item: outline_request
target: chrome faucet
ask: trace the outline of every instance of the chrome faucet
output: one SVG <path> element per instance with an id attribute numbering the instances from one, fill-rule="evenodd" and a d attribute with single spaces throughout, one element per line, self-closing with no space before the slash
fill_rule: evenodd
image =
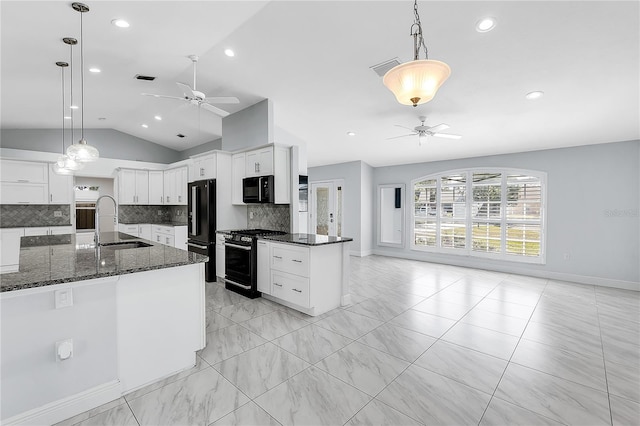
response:
<path id="1" fill-rule="evenodd" d="M 118 206 L 116 200 L 112 196 L 108 195 L 102 195 L 96 200 L 95 217 L 95 230 L 94 241 L 97 248 L 100 244 L 100 209 L 99 205 L 101 199 L 108 198 L 112 200 L 114 204 L 115 212 L 114 218 L 114 222 L 117 226 L 118 210 Z"/>

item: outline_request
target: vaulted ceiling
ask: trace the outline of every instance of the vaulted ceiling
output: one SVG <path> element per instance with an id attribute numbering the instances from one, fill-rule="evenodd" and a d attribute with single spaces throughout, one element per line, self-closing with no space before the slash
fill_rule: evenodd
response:
<path id="1" fill-rule="evenodd" d="M 241 104 L 217 106 L 233 113 L 266 98 L 273 100 L 275 126 L 307 143 L 309 166 L 359 160 L 377 166 L 640 139 L 639 3 L 635 1 L 497 1 L 419 1 L 419 10 L 430 57 L 448 63 L 453 72 L 432 101 L 416 108 L 398 104 L 371 67 L 395 57 L 401 62 L 412 59 L 412 41 L 409 30 L 413 20 L 413 4 L 410 0 L 379 1 L 86 1 L 91 11 L 83 15 L 85 68 L 98 67 L 101 73 L 85 72 L 84 128 L 112 128 L 180 151 L 224 136 L 220 117 L 181 101 L 142 96 L 142 92 L 180 96 L 176 82 L 194 83 L 190 55 L 199 55 L 197 88 L 210 96 L 237 96 Z M 70 51 L 62 37 L 80 37 L 80 16 L 67 1 L 1 1 L 1 126 L 5 129 L 55 128 L 62 127 L 61 71 L 54 62 L 69 61 Z M 420 147 L 417 137 L 387 139 L 409 132 L 399 126 L 414 128 L 423 114 L 427 125 L 448 123 L 448 132 L 464 136 L 459 140 L 431 138 Z M 486 15 L 497 18 L 496 29 L 486 33 L 476 32 L 475 23 Z M 79 49 L 74 47 L 74 99 L 79 100 Z M 110 23 L 115 18 L 124 18 L 132 25 L 124 30 Z M 545 92 L 541 99 L 527 100 L 525 94 L 538 90 Z M 134 80 L 136 74 L 156 76 L 153 82 Z M 237 54 L 230 59 L 223 52 L 230 47 Z M 79 112 L 75 113 L 74 126 L 80 127 Z"/>

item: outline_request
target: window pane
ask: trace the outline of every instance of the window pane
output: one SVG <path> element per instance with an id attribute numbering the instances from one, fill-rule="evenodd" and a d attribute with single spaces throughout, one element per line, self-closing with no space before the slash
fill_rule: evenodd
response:
<path id="1" fill-rule="evenodd" d="M 472 234 L 472 248 L 474 251 L 487 252 L 501 252 L 501 225 L 498 223 L 485 223 L 479 222 L 477 223 L 473 223 Z"/>
<path id="2" fill-rule="evenodd" d="M 430 221 L 423 219 L 416 219 L 414 227 L 414 242 L 416 246 L 423 246 L 436 247 L 436 228 L 437 226 L 435 221 Z"/>
<path id="3" fill-rule="evenodd" d="M 520 224 L 507 224 L 506 249 L 506 253 L 528 256 L 540 256 L 540 225 L 534 224 Z"/>
<path id="4" fill-rule="evenodd" d="M 501 173 L 473 173 L 473 200 L 472 213 L 474 218 L 492 218 L 499 219 L 501 216 Z"/>
<path id="5" fill-rule="evenodd" d="M 509 175 L 507 178 L 507 206 L 506 215 L 507 219 L 532 220 L 541 220 L 541 203 L 542 197 L 540 180 L 535 177 L 520 175 Z"/>
<path id="6" fill-rule="evenodd" d="M 441 217 L 446 218 L 464 219 L 466 216 L 466 175 L 453 175 L 449 176 L 445 176 L 441 178 L 441 187 L 440 202 L 441 200 L 440 213 Z"/>
<path id="7" fill-rule="evenodd" d="M 452 248 L 465 248 L 466 240 L 466 225 L 463 223 L 456 223 L 452 222 L 446 223 L 442 222 L 440 225 L 441 247 Z"/>
<path id="8" fill-rule="evenodd" d="M 416 183 L 414 187 L 414 212 L 415 216 L 420 217 L 435 216 L 436 212 L 436 182 L 435 178 L 430 180 L 426 180 Z"/>

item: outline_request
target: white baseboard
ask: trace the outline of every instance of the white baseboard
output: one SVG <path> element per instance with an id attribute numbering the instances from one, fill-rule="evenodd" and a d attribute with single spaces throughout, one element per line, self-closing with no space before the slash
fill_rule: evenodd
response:
<path id="1" fill-rule="evenodd" d="M 370 255 L 374 253 L 373 252 L 372 250 L 364 250 L 356 251 L 352 250 L 348 253 L 352 256 L 359 257 L 365 257 Z"/>
<path id="2" fill-rule="evenodd" d="M 71 396 L 55 401 L 4 420 L 1 422 L 3 426 L 16 425 L 38 425 L 53 424 L 74 416 L 119 398 L 122 396 L 121 385 L 118 380 L 114 380 Z"/>
<path id="3" fill-rule="evenodd" d="M 448 262 L 441 260 L 437 261 L 424 259 L 424 254 L 402 253 L 376 249 L 372 253 L 378 255 L 406 259 L 422 261 L 431 263 L 487 270 L 498 272 L 529 276 L 576 283 L 629 290 L 640 291 L 640 282 L 629 281 L 597 277 L 535 269 L 524 268 L 517 264 L 503 265 L 488 265 L 487 262 L 478 263 L 470 262 L 456 262 L 452 261 Z M 483 259 L 477 258 L 481 261 Z"/>

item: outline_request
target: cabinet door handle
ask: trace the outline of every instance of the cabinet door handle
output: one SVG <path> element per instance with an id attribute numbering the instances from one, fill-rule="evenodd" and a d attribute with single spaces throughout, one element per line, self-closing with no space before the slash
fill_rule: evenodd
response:
<path id="1" fill-rule="evenodd" d="M 295 289 L 291 289 L 294 291 L 298 293 L 301 293 L 303 291 L 293 288 Z"/>
<path id="2" fill-rule="evenodd" d="M 165 197 L 161 196 L 161 205 L 163 202 L 163 198 Z"/>
<path id="3" fill-rule="evenodd" d="M 277 259 L 280 259 L 281 261 L 282 257 L 280 256 L 274 256 L 276 255 L 272 256 Z"/>
<path id="4" fill-rule="evenodd" d="M 293 259 L 292 260 L 292 261 L 298 263 L 302 263 L 302 261 L 301 260 Z"/>
<path id="5" fill-rule="evenodd" d="M 180 194 L 178 197 L 178 202 L 182 202 L 181 201 L 182 196 Z"/>
<path id="6" fill-rule="evenodd" d="M 17 182 L 26 183 L 30 181 L 28 180 L 22 179 L 18 179 Z"/>
<path id="7" fill-rule="evenodd" d="M 274 282 L 273 284 L 276 286 L 281 287 L 282 287 L 282 285 Z"/>
<path id="8" fill-rule="evenodd" d="M 50 201 L 51 203 L 53 199 L 53 195 L 51 194 L 50 194 Z"/>

